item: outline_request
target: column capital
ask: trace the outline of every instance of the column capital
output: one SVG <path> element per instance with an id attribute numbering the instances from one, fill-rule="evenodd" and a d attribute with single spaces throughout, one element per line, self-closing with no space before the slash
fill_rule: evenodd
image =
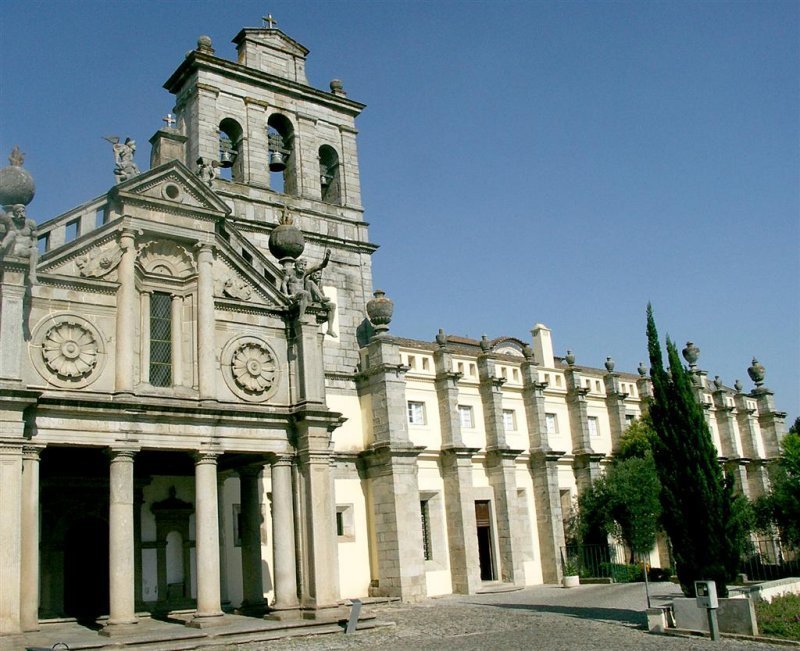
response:
<path id="1" fill-rule="evenodd" d="M 135 456 L 141 449 L 140 447 L 129 447 L 131 446 L 117 447 L 114 446 L 107 448 L 106 453 L 112 461 L 130 461 L 132 462 Z"/>
<path id="2" fill-rule="evenodd" d="M 196 450 L 192 454 L 195 465 L 208 464 L 217 465 L 218 457 L 222 455 L 221 451 L 203 450 Z"/>
<path id="3" fill-rule="evenodd" d="M 31 460 L 38 461 L 42 452 L 46 446 L 45 444 L 23 444 L 22 450 L 23 460 Z"/>
<path id="4" fill-rule="evenodd" d="M 285 466 L 291 467 L 296 457 L 296 455 L 292 453 L 285 453 L 281 454 L 276 454 L 274 458 L 270 464 L 272 467 Z"/>

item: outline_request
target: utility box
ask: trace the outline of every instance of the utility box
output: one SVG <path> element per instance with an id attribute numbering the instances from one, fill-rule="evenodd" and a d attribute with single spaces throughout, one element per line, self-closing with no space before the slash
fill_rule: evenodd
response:
<path id="1" fill-rule="evenodd" d="M 714 581 L 695 581 L 695 586 L 697 606 L 700 608 L 715 609 L 719 608 L 719 604 L 717 595 L 716 586 Z"/>

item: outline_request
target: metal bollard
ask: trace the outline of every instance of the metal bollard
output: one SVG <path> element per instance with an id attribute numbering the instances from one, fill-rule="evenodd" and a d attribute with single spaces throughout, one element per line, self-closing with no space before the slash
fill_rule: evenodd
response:
<path id="1" fill-rule="evenodd" d="M 354 599 L 350 601 L 352 605 L 349 618 L 345 632 L 346 635 L 355 632 L 362 607 L 362 601 L 359 599 Z"/>

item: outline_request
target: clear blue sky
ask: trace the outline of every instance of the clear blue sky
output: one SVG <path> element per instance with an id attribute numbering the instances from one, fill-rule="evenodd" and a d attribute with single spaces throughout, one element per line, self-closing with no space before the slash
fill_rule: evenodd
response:
<path id="1" fill-rule="evenodd" d="M 510 335 L 526 338 L 536 321 L 552 327 L 557 355 L 573 348 L 580 364 L 599 367 L 610 354 L 620 370 L 632 371 L 645 356 L 645 303 L 652 300 L 659 328 L 682 345 L 690 338 L 702 348 L 699 365 L 731 386 L 737 377 L 751 387 L 746 371 L 753 354 L 767 367 L 767 382 L 791 422 L 800 412 L 800 79 L 799 2 L 273 2 L 231 1 L 44 2 L 1 0 L 0 9 L 0 155 L 19 142 L 39 188 L 28 212 L 41 222 L 104 192 L 113 184 L 112 155 L 103 135 L 133 136 L 141 145 L 137 162 L 145 168 L 149 155 L 147 141 L 174 103 L 162 85 L 202 33 L 211 36 L 218 56 L 236 58 L 230 39 L 244 26 L 257 27 L 268 10 L 278 19 L 280 28 L 310 49 L 307 68 L 311 84 L 326 89 L 331 78 L 342 78 L 350 97 L 369 105 L 358 121 L 362 187 L 372 240 L 382 245 L 374 257 L 374 280 L 396 303 L 393 333 L 431 340 L 438 328 L 472 337 Z"/>

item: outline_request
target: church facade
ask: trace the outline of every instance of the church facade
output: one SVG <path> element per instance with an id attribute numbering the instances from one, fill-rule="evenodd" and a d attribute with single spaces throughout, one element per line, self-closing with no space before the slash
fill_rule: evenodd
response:
<path id="1" fill-rule="evenodd" d="M 116 182 L 107 193 L 37 227 L 24 213 L 34 187 L 18 153 L 0 173 L 0 201 L 4 205 L 0 301 L 0 634 L 37 630 L 40 620 L 61 617 L 103 621 L 108 634 L 135 625 L 140 614 L 191 609 L 190 626 L 205 627 L 223 620 L 228 609 L 276 618 L 325 617 L 349 597 L 386 596 L 412 600 L 451 592 L 473 594 L 490 582 L 520 586 L 561 581 L 565 512 L 612 455 L 627 424 L 642 414 L 651 388 L 646 369 L 619 373 L 609 357 L 604 369 L 580 368 L 573 355 L 555 356 L 550 329 L 537 323 L 529 338 L 466 339 L 440 332 L 430 341 L 404 339 L 389 332 L 392 302 L 372 286 L 370 243 L 360 193 L 355 121 L 362 109 L 335 79 L 326 91 L 310 87 L 305 74 L 306 48 L 270 25 L 238 32 L 236 62 L 217 56 L 210 39 L 202 37 L 164 85 L 175 97 L 175 115 L 152 138 L 149 170 L 138 170 L 135 141 L 112 138 Z M 768 465 L 778 454 L 785 425 L 756 361 L 750 369 L 756 389 L 726 388 L 696 368 L 696 347 L 686 347 L 718 451 L 746 494 L 755 497 L 768 489 Z"/>

